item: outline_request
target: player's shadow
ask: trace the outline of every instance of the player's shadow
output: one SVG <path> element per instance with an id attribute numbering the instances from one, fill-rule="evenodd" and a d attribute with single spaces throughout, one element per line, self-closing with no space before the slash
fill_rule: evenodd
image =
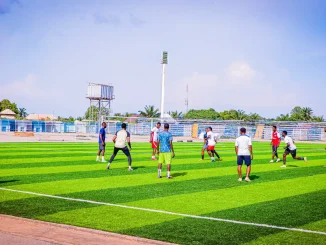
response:
<path id="1" fill-rule="evenodd" d="M 253 180 L 261 178 L 260 177 L 256 175 L 250 175 L 250 180 Z"/>
<path id="2" fill-rule="evenodd" d="M 174 178 L 187 175 L 187 172 L 178 172 L 180 173 L 175 173 L 173 174 L 173 178 Z"/>
<path id="3" fill-rule="evenodd" d="M 6 183 L 15 182 L 20 181 L 18 180 L 7 180 L 1 181 L 0 179 L 0 184 Z"/>
<path id="4" fill-rule="evenodd" d="M 294 167 L 295 168 L 299 166 L 295 165 L 288 165 L 288 167 Z"/>
<path id="5" fill-rule="evenodd" d="M 139 166 L 135 167 L 132 167 L 134 171 L 135 170 L 145 168 L 145 166 Z"/>

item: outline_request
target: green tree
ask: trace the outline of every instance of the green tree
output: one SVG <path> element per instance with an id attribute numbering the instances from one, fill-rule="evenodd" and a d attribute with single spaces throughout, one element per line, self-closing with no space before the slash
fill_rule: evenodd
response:
<path id="1" fill-rule="evenodd" d="M 324 122 L 325 121 L 323 117 L 324 116 L 314 116 L 312 119 L 312 121 L 317 122 Z"/>
<path id="2" fill-rule="evenodd" d="M 171 117 L 175 119 L 180 118 L 182 118 L 183 114 L 182 112 L 174 111 L 169 111 L 168 113 Z"/>
<path id="3" fill-rule="evenodd" d="M 311 121 L 313 117 L 313 110 L 309 107 L 303 107 L 301 110 L 301 116 L 304 121 Z"/>
<path id="4" fill-rule="evenodd" d="M 204 119 L 215 120 L 219 119 L 220 115 L 218 112 L 217 112 L 212 108 L 211 108 L 207 110 L 196 110 L 192 109 L 187 112 L 184 116 L 185 119 Z"/>
<path id="5" fill-rule="evenodd" d="M 282 114 L 276 118 L 276 121 L 290 121 L 290 117 L 289 114 L 284 114 L 286 115 Z"/>
<path id="6" fill-rule="evenodd" d="M 95 106 L 90 106 L 85 113 L 85 119 L 90 120 L 98 121 L 98 108 Z"/>
<path id="7" fill-rule="evenodd" d="M 245 112 L 246 111 L 241 110 L 237 110 L 235 113 L 235 120 L 245 120 L 247 116 Z"/>
<path id="8" fill-rule="evenodd" d="M 113 118 L 111 119 L 114 120 L 118 121 L 123 122 L 126 120 L 125 115 L 124 115 L 120 113 L 115 113 Z"/>
<path id="9" fill-rule="evenodd" d="M 13 111 L 14 113 L 19 114 L 19 111 L 17 107 L 16 103 L 12 103 L 7 99 L 5 99 L 1 101 L 0 104 L 0 111 L 2 111 L 6 109 L 9 109 Z"/>
<path id="10" fill-rule="evenodd" d="M 83 117 L 87 120 L 99 121 L 98 120 L 98 112 L 99 112 L 97 107 L 93 105 L 89 107 L 88 108 L 86 112 L 85 113 L 85 117 Z M 104 108 L 101 108 L 101 115 L 109 116 L 109 110 L 110 109 L 102 107 Z"/>
<path id="11" fill-rule="evenodd" d="M 71 116 L 67 118 L 59 116 L 58 117 L 58 121 L 65 122 L 74 122 L 75 120 L 75 118 Z M 47 121 L 51 121 L 51 119 L 49 118 L 44 119 Z"/>
<path id="12" fill-rule="evenodd" d="M 144 109 L 144 111 L 139 111 L 140 115 L 144 117 L 151 118 L 156 118 L 160 116 L 159 110 L 157 109 L 152 105 L 146 105 Z"/>
<path id="13" fill-rule="evenodd" d="M 26 109 L 24 108 L 19 108 L 18 110 L 18 114 L 20 118 L 25 118 L 27 115 Z"/>
<path id="14" fill-rule="evenodd" d="M 232 120 L 232 115 L 231 115 L 229 110 L 224 110 L 224 111 L 219 113 L 220 118 L 223 120 Z"/>
<path id="15" fill-rule="evenodd" d="M 77 117 L 76 120 L 81 121 L 85 118 L 82 117 Z"/>
<path id="16" fill-rule="evenodd" d="M 248 115 L 247 116 L 245 120 L 250 121 L 256 121 L 264 119 L 264 118 L 259 115 L 260 114 L 255 113 L 251 113 Z"/>
<path id="17" fill-rule="evenodd" d="M 299 121 L 304 120 L 303 117 L 302 108 L 299 106 L 295 106 L 297 107 L 294 107 L 291 111 L 289 120 L 294 121 Z"/>

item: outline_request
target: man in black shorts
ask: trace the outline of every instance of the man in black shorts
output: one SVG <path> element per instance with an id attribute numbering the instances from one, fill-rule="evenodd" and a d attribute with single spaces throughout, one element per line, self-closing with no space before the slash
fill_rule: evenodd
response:
<path id="1" fill-rule="evenodd" d="M 289 154 L 291 154 L 293 159 L 300 160 L 305 160 L 303 161 L 307 162 L 307 158 L 305 157 L 300 157 L 296 156 L 296 149 L 297 149 L 294 143 L 294 142 L 291 137 L 287 136 L 287 131 L 283 131 L 282 134 L 283 138 L 284 136 L 284 141 L 286 144 L 285 151 L 283 155 L 283 166 L 282 164 L 281 168 L 286 168 L 286 156 Z"/>
<path id="2" fill-rule="evenodd" d="M 110 167 L 110 165 L 113 161 L 115 157 L 120 150 L 122 150 L 124 154 L 128 157 L 128 170 L 130 171 L 134 170 L 131 167 L 132 160 L 131 157 L 130 152 L 132 149 L 131 150 L 130 134 L 126 129 L 127 125 L 124 123 L 122 123 L 121 127 L 123 128 L 122 129 L 116 133 L 112 140 L 113 140 L 114 144 L 115 144 L 114 151 L 111 157 L 107 166 L 107 169 L 111 168 Z M 129 148 L 127 147 L 126 143 L 128 144 Z M 130 147 L 130 151 L 129 149 Z"/>
<path id="3" fill-rule="evenodd" d="M 235 151 L 237 156 L 238 174 L 239 178 L 238 181 L 242 182 L 242 166 L 244 161 L 247 167 L 245 181 L 250 182 L 251 182 L 250 178 L 249 178 L 251 170 L 251 162 L 253 159 L 253 152 L 251 138 L 247 135 L 246 134 L 246 129 L 241 127 L 240 132 L 240 136 L 236 139 L 235 146 Z"/>

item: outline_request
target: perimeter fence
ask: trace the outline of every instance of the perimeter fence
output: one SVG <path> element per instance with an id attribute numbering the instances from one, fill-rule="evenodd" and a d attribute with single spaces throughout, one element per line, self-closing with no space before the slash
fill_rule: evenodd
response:
<path id="1" fill-rule="evenodd" d="M 212 127 L 213 131 L 222 139 L 231 139 L 236 138 L 239 134 L 239 129 L 244 126 L 247 130 L 247 134 L 254 139 L 260 139 L 271 140 L 272 125 L 277 125 L 279 132 L 286 130 L 289 136 L 295 140 L 306 141 L 321 141 L 326 140 L 326 134 L 324 130 L 326 127 L 326 122 L 319 123 L 303 122 L 288 122 L 258 121 L 254 122 L 240 121 L 220 121 L 198 120 L 175 120 L 171 118 L 160 119 L 156 118 L 149 118 L 131 117 L 127 118 L 121 117 L 106 117 L 101 120 L 107 122 L 107 134 L 114 134 L 121 129 L 121 124 L 125 122 L 128 126 L 128 130 L 132 135 L 147 136 L 150 134 L 151 130 L 155 126 L 157 122 L 170 123 L 170 131 L 174 136 L 198 138 L 204 132 L 206 127 Z M 86 135 L 96 134 L 99 130 L 98 126 L 98 122 L 86 121 L 65 122 L 53 121 L 40 121 L 14 120 L 0 119 L 0 132 L 22 132 L 45 133 L 72 133 Z"/>

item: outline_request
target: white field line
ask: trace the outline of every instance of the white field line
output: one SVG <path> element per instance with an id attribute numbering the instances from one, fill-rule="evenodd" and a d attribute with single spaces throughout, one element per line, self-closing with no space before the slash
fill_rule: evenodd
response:
<path id="1" fill-rule="evenodd" d="M 164 214 L 177 216 L 190 218 L 217 221 L 238 224 L 243 225 L 247 225 L 281 230 L 294 231 L 308 233 L 312 233 L 322 235 L 326 235 L 326 232 L 310 230 L 297 228 L 291 228 L 279 226 L 264 224 L 248 222 L 239 221 L 235 220 L 224 219 L 212 217 L 194 215 L 178 213 L 161 210 L 137 207 L 110 203 L 100 202 L 89 200 L 73 198 L 58 196 L 39 193 L 19 190 L 12 189 L 6 188 L 1 188 L 0 186 L 0 190 L 13 192 L 26 194 L 38 196 L 71 201 L 86 203 L 100 205 L 110 206 L 123 208 L 143 211 L 155 213 L 160 213 Z"/>

